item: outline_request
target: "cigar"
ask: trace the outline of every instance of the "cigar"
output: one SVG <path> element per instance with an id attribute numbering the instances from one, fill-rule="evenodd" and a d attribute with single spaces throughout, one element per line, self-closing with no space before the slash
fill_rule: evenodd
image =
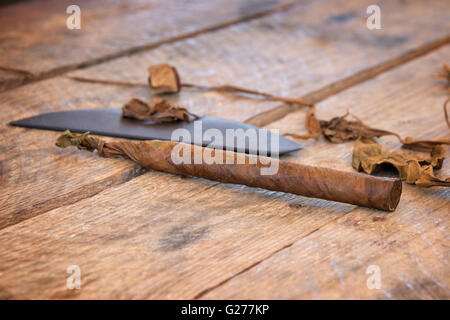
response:
<path id="1" fill-rule="evenodd" d="M 388 211 L 394 211 L 399 202 L 402 189 L 402 184 L 400 179 L 377 177 L 359 173 L 347 172 L 327 168 L 304 165 L 266 157 L 208 148 L 171 141 L 152 140 L 139 142 L 127 141 L 120 141 L 106 142 L 87 133 L 83 134 L 74 134 L 67 131 L 57 139 L 56 145 L 60 147 L 76 146 L 80 149 L 91 151 L 97 150 L 99 155 L 105 157 L 111 157 L 122 156 L 131 159 L 146 168 L 180 175 L 193 176 L 226 183 L 237 184 L 294 194 L 307 197 L 317 198 L 346 203 Z M 174 155 L 181 150 L 191 152 L 185 156 L 192 160 L 189 162 L 174 161 Z M 223 159 L 222 163 L 208 163 L 197 157 L 206 154 L 214 158 L 220 155 Z M 262 174 L 262 169 L 270 167 L 277 168 L 276 174 Z"/>

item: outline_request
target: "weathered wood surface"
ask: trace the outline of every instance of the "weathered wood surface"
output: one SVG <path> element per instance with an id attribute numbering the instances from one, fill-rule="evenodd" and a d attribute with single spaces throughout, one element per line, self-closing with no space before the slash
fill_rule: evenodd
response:
<path id="1" fill-rule="evenodd" d="M 151 171 L 142 174 L 138 167 L 129 161 L 118 159 L 99 159 L 97 155 L 70 149 L 60 150 L 53 146 L 57 133 L 1 127 L 1 213 L 9 226 L 0 231 L 0 298 L 225 298 L 230 297 L 263 298 L 449 298 L 448 237 L 448 191 L 439 188 L 427 189 L 405 186 L 402 200 L 396 212 L 391 214 L 342 204 L 249 188 L 219 184 L 199 179 L 183 178 Z M 325 63 L 331 63 L 334 51 L 342 48 L 341 41 L 331 42 L 329 52 L 317 58 L 318 47 L 307 47 L 314 41 L 300 33 L 284 44 L 299 43 L 286 48 L 297 53 L 282 64 L 271 62 L 278 54 L 254 28 L 257 22 L 275 21 L 276 30 L 283 20 L 294 30 L 300 27 L 288 19 L 290 11 L 187 40 L 164 46 L 151 52 L 120 59 L 81 71 L 76 74 L 102 77 L 106 76 L 139 80 L 144 77 L 147 64 L 164 60 L 179 66 L 182 76 L 191 82 L 218 84 L 239 78 L 238 84 L 277 93 L 302 95 L 366 67 L 364 61 L 370 65 L 388 59 L 445 34 L 436 21 L 429 21 L 432 10 L 427 7 L 420 10 L 416 4 L 417 19 L 425 15 L 416 32 L 418 37 L 391 51 L 354 43 L 354 49 L 350 44 L 340 65 L 332 65 L 322 80 L 313 78 Z M 317 115 L 325 119 L 340 115 L 349 109 L 368 124 L 418 138 L 449 137 L 443 119 L 442 104 L 446 97 L 446 89 L 433 76 L 449 56 L 449 48 L 444 48 L 319 103 Z M 18 117 L 71 108 L 118 107 L 131 96 L 149 97 L 145 89 L 132 89 L 75 83 L 67 79 L 55 78 L 0 94 L 1 124 Z M 241 100 L 229 102 L 229 98 L 213 94 L 205 96 L 185 92 L 177 102 L 187 103 L 191 110 L 242 120 L 276 105 Z M 287 160 L 349 170 L 352 144 L 332 145 L 320 140 L 303 142 L 307 148 L 287 158 Z M 302 132 L 305 111 L 300 111 L 268 126 L 288 132 Z M 365 268 L 373 264 L 381 267 L 382 290 L 367 290 Z M 80 290 L 66 290 L 67 268 L 71 265 L 80 265 L 83 285 Z M 260 63 L 251 60 L 263 47 L 268 53 Z M 252 49 L 243 50 L 240 40 L 254 39 Z M 392 138 L 382 138 L 384 144 L 393 148 L 399 145 Z M 303 67 L 296 61 L 304 55 L 309 67 Z M 295 78 L 303 83 L 285 89 Z M 287 29 L 281 28 L 276 37 L 283 39 Z M 209 55 L 216 57 L 202 62 L 197 57 Z M 447 163 L 440 174 L 449 176 L 449 167 Z M 350 12 L 343 2 L 342 13 Z M 426 33 L 424 26 L 435 26 Z M 275 74 L 275 78 L 263 76 Z"/>
<path id="2" fill-rule="evenodd" d="M 229 83 L 285 95 L 300 95 L 323 87 L 330 83 L 360 70 L 397 56 L 412 48 L 418 47 L 434 39 L 439 39 L 445 35 L 446 17 L 431 10 L 422 10 L 422 5 L 414 4 L 405 9 L 412 19 L 408 20 L 396 12 L 404 6 L 399 2 L 389 2 L 388 13 L 383 21 L 392 28 L 370 32 L 364 26 L 365 4 L 358 1 L 342 1 L 339 6 L 330 7 L 327 3 L 319 2 L 296 6 L 286 11 L 193 38 L 165 45 L 151 51 L 122 58 L 72 73 L 74 75 L 121 80 L 143 81 L 146 77 L 146 69 L 148 65 L 165 61 L 177 65 L 184 81 L 205 84 L 220 84 Z M 0 95 L 2 134 L 2 181 L 0 197 L 0 227 L 4 227 L 60 206 L 72 203 L 97 193 L 109 187 L 127 181 L 140 172 L 135 165 L 114 160 L 98 159 L 89 155 L 79 154 L 75 157 L 61 157 L 61 151 L 53 146 L 57 133 L 6 127 L 7 122 L 24 117 L 57 110 L 106 107 L 119 108 L 132 97 L 150 98 L 146 88 L 125 88 L 77 82 L 61 77 L 50 79 L 5 92 Z M 202 94 L 186 90 L 170 100 L 197 113 L 202 113 L 240 120 L 244 120 L 260 112 L 275 107 L 279 103 L 257 102 L 246 99 L 235 99 L 214 93 Z M 328 32 L 336 35 L 336 28 L 344 28 L 346 36 L 341 38 L 325 37 Z M 436 0 L 436 8 L 444 3 Z M 403 29 L 405 36 L 398 40 Z"/>
<path id="3" fill-rule="evenodd" d="M 448 191 L 438 188 L 428 189 L 406 186 L 399 206 L 393 214 L 342 204 L 249 188 L 211 183 L 206 180 L 185 178 L 150 171 L 130 181 L 68 206 L 61 207 L 2 230 L 0 236 L 3 249 L 0 253 L 0 285 L 4 298 L 289 298 L 448 298 Z M 324 117 L 340 114 L 349 108 L 369 124 L 422 138 L 449 135 L 442 117 L 442 105 L 447 93 L 442 84 L 431 76 L 440 68 L 442 59 L 448 56 L 449 49 L 445 48 L 324 101 L 318 107 L 318 115 Z M 288 159 L 300 162 L 350 170 L 351 143 L 337 145 L 309 141 L 307 149 Z M 82 283 L 80 290 L 66 290 L 67 268 L 70 264 L 81 267 Z M 379 265 L 382 273 L 382 289 L 372 291 L 366 287 L 368 265 Z M 302 116 L 299 112 L 282 122 L 273 124 L 287 130 L 302 130 Z M 442 173 L 448 175 L 450 168 L 446 163 Z M 63 150 L 69 156 L 75 156 L 73 152 Z M 28 281 L 18 283 L 24 276 Z"/>
<path id="4" fill-rule="evenodd" d="M 449 236 L 449 226 L 448 219 L 450 199 L 449 190 L 442 188 L 424 189 L 409 185 L 404 185 L 401 201 L 394 214 L 386 214 L 362 208 L 357 208 L 325 225 L 311 234 L 295 242 L 261 263 L 202 296 L 206 299 L 223 298 L 237 298 L 288 299 L 333 298 L 430 299 L 450 299 Z M 411 136 L 424 139 L 439 138 L 449 138 L 450 134 L 444 120 L 442 106 L 448 95 L 445 86 L 431 76 L 439 71 L 440 66 L 450 55 L 449 46 L 427 56 L 404 65 L 379 77 L 336 95 L 317 105 L 317 115 L 321 120 L 344 114 L 348 109 L 369 125 L 397 132 L 402 136 Z M 304 143 L 306 147 L 298 156 L 290 156 L 290 161 L 351 170 L 352 143 L 330 144 L 322 138 L 318 141 L 311 140 Z M 269 128 L 282 128 L 282 132 L 306 133 L 303 124 L 305 112 L 299 111 L 280 121 L 271 124 Z M 365 272 L 370 265 L 377 265 L 381 271 L 381 289 L 369 290 L 365 283 L 370 276 Z M 380 140 L 387 149 L 400 148 L 400 143 L 394 138 L 385 137 Z M 439 174 L 443 177 L 450 176 L 450 166 L 447 162 Z"/>
<path id="5" fill-rule="evenodd" d="M 310 228 L 319 228 L 325 220 L 339 217 L 353 208 L 349 205 L 335 204 L 318 200 L 303 200 L 304 214 L 299 214 L 294 196 L 253 189 L 227 186 L 212 187 L 210 182 L 180 178 L 163 173 L 149 172 L 115 188 L 110 188 L 95 196 L 72 205 L 56 209 L 2 230 L 0 237 L 2 248 L 0 255 L 0 285 L 3 297 L 18 298 L 70 298 L 74 296 L 80 298 L 192 298 L 211 286 L 216 284 L 266 258 L 273 252 L 310 232 Z M 82 290 L 66 290 L 66 270 L 69 265 L 79 265 L 82 273 Z M 22 286 L 15 281 L 26 273 L 28 281 Z"/>
<path id="6" fill-rule="evenodd" d="M 74 4 L 73 1 L 49 0 L 45 1 L 30 1 L 0 8 L 0 67 L 12 70 L 6 77 L 0 72 L 0 89 L 6 89 L 31 80 L 44 78 L 83 66 L 97 63 L 187 37 L 267 14 L 274 10 L 285 9 L 290 2 L 283 0 L 271 1 L 209 0 L 187 1 L 169 0 L 131 0 L 118 0 L 96 1 L 83 0 L 76 3 L 81 8 L 81 30 L 71 30 L 66 27 L 66 21 L 69 16 L 66 12 L 68 6 Z M 14 71 L 15 69 L 29 71 L 29 76 Z"/>

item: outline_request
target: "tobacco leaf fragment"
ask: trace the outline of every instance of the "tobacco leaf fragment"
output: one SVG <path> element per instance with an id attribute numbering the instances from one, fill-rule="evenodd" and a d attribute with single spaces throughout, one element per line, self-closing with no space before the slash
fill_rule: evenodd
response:
<path id="1" fill-rule="evenodd" d="M 301 139 L 315 139 L 319 137 L 322 133 L 322 127 L 321 129 L 320 121 L 316 118 L 315 113 L 315 106 L 313 106 L 308 109 L 306 116 L 305 122 L 305 126 L 309 133 L 310 134 L 304 135 L 300 135 L 293 133 L 287 133 L 283 135 L 285 136 L 290 136 L 294 138 Z"/>
<path id="2" fill-rule="evenodd" d="M 191 122 L 190 115 L 195 119 L 199 118 L 198 116 L 190 112 L 185 108 L 180 107 L 169 104 L 166 100 L 160 99 L 155 99 L 154 109 L 157 112 L 153 116 L 153 120 L 157 122 L 174 122 L 172 121 L 182 120 L 187 122 Z"/>
<path id="3" fill-rule="evenodd" d="M 408 168 L 408 178 L 407 183 L 413 183 L 412 180 L 417 186 L 428 187 L 437 186 L 450 187 L 450 177 L 442 180 L 434 176 L 433 169 L 431 165 L 421 167 L 416 161 L 410 161 Z"/>
<path id="4" fill-rule="evenodd" d="M 92 136 L 88 132 L 81 134 L 72 134 L 68 129 L 56 140 L 56 146 L 61 148 L 65 148 L 71 146 L 76 146 L 78 149 L 83 150 L 93 151 L 98 148 L 98 144 L 99 140 Z"/>
<path id="5" fill-rule="evenodd" d="M 402 144 L 404 148 L 405 148 L 413 150 L 427 152 L 431 152 L 435 146 L 442 145 L 450 145 L 450 140 L 446 139 L 424 140 L 415 139 L 411 137 L 407 137 L 403 139 L 397 136 Z"/>
<path id="6" fill-rule="evenodd" d="M 127 103 L 122 107 L 122 117 L 127 118 L 131 118 L 141 120 L 147 120 L 151 118 L 154 112 L 155 112 L 153 108 L 150 107 L 150 105 L 143 101 L 139 99 L 133 98 Z"/>
<path id="7" fill-rule="evenodd" d="M 149 104 L 139 99 L 133 98 L 122 108 L 122 117 L 131 118 L 141 120 L 151 120 L 158 123 L 164 123 L 182 120 L 181 121 L 191 122 L 191 117 L 198 119 L 197 115 L 190 113 L 187 109 L 172 105 L 164 99 L 157 98 L 153 99 L 152 105 Z"/>
<path id="8" fill-rule="evenodd" d="M 315 107 L 313 106 L 308 110 L 305 121 L 305 127 L 311 133 L 307 135 L 300 135 L 293 133 L 285 133 L 284 136 L 290 136 L 294 138 L 303 139 L 318 138 L 321 134 L 328 140 L 333 143 L 343 143 L 351 140 L 355 140 L 360 137 L 371 138 L 393 135 L 402 143 L 403 147 L 414 150 L 430 152 L 435 146 L 445 144 L 450 146 L 450 140 L 446 139 L 426 140 L 418 140 L 411 137 L 402 138 L 397 133 L 381 129 L 373 128 L 366 125 L 358 118 L 354 115 L 350 115 L 356 120 L 346 120 L 350 113 L 348 112 L 342 116 L 331 118 L 333 119 L 327 121 L 317 119 L 315 115 Z"/>
<path id="9" fill-rule="evenodd" d="M 149 75 L 148 80 L 150 86 L 152 90 L 155 94 L 176 93 L 180 91 L 181 87 L 180 80 L 177 70 L 173 67 L 167 64 L 163 63 L 164 64 L 153 65 L 148 68 Z"/>
<path id="10" fill-rule="evenodd" d="M 361 120 L 354 116 L 355 120 L 353 122 L 346 119 L 350 114 L 349 112 L 342 116 L 333 118 L 327 121 L 318 119 L 315 115 L 315 107 L 313 106 L 308 111 L 306 116 L 305 125 L 306 129 L 311 133 L 308 135 L 299 135 L 291 133 L 284 134 L 287 136 L 291 136 L 295 138 L 307 139 L 312 138 L 317 138 L 322 135 L 331 142 L 336 143 L 342 143 L 350 140 L 354 140 L 360 137 L 368 137 L 366 138 L 379 137 L 389 135 L 397 135 L 392 132 L 380 129 L 372 128 L 364 124 Z"/>
<path id="11" fill-rule="evenodd" d="M 338 117 L 333 118 L 328 121 L 320 121 L 320 126 L 322 130 L 324 136 L 330 141 L 334 143 L 342 143 L 350 140 L 354 140 L 360 137 L 372 138 L 373 137 L 380 137 L 388 135 L 396 135 L 395 133 L 388 131 L 380 129 L 372 128 L 364 124 L 361 120 L 354 116 L 355 120 L 354 121 L 350 121 L 346 119 L 350 114 L 348 111 L 345 115 Z"/>
<path id="12" fill-rule="evenodd" d="M 429 157 L 421 158 L 410 155 L 397 151 L 383 151 L 381 145 L 370 138 L 360 137 L 354 144 L 352 163 L 352 167 L 358 171 L 363 171 L 369 174 L 373 173 L 378 166 L 386 163 L 392 165 L 397 169 L 400 178 L 410 184 L 415 184 L 422 187 L 441 186 L 450 187 L 450 178 L 442 180 L 434 176 L 433 169 L 441 169 L 445 156 L 445 150 L 443 146 L 439 145 L 435 146 L 432 150 Z"/>

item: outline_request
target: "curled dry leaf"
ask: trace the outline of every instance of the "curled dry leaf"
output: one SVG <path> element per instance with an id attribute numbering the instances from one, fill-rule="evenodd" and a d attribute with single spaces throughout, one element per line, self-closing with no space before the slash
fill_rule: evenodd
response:
<path id="1" fill-rule="evenodd" d="M 350 114 L 348 112 L 342 116 L 333 118 L 328 121 L 317 119 L 315 115 L 315 107 L 313 106 L 308 111 L 306 116 L 305 125 L 306 128 L 310 134 L 306 135 L 299 135 L 291 133 L 284 134 L 287 136 L 291 136 L 295 138 L 307 139 L 312 138 L 317 138 L 322 135 L 331 142 L 336 143 L 342 143 L 350 140 L 354 140 L 362 136 L 368 138 L 375 137 L 379 137 L 387 135 L 397 135 L 389 131 L 372 128 L 366 125 L 359 119 L 354 116 L 355 120 L 353 122 L 346 119 Z"/>
<path id="2" fill-rule="evenodd" d="M 139 99 L 133 98 L 127 103 L 122 107 L 122 117 L 125 118 L 131 118 L 141 120 L 147 120 L 151 118 L 154 112 L 154 109 L 150 107 L 147 103 Z"/>
<path id="3" fill-rule="evenodd" d="M 383 151 L 381 146 L 372 139 L 364 137 L 360 137 L 354 144 L 352 167 L 358 171 L 363 171 L 369 174 L 373 173 L 376 168 L 382 164 L 389 164 L 394 166 L 397 170 L 401 179 L 406 181 L 407 183 L 425 187 L 438 186 L 450 187 L 450 178 L 442 180 L 434 176 L 433 169 L 441 169 L 445 156 L 445 150 L 443 146 L 439 145 L 435 146 L 432 150 L 429 157 L 423 158 L 416 157 L 397 151 Z"/>
<path id="4" fill-rule="evenodd" d="M 89 132 L 81 134 L 72 134 L 68 129 L 56 140 L 56 146 L 61 148 L 65 148 L 71 146 L 76 146 L 78 149 L 83 150 L 93 151 L 98 148 L 98 140 L 94 137 L 91 136 Z"/>
<path id="5" fill-rule="evenodd" d="M 148 68 L 149 75 L 148 80 L 150 86 L 152 90 L 155 94 L 176 93 L 180 91 L 181 86 L 179 76 L 177 70 L 173 67 L 167 64 L 159 64 L 157 65 L 153 65 Z"/>
<path id="6" fill-rule="evenodd" d="M 315 106 L 313 106 L 308 109 L 308 111 L 306 115 L 305 126 L 309 133 L 310 134 L 304 135 L 300 135 L 293 133 L 287 133 L 283 135 L 285 136 L 290 136 L 297 139 L 315 139 L 319 137 L 322 133 L 322 129 L 320 123 L 320 121 L 316 118 L 315 113 Z"/>
<path id="7" fill-rule="evenodd" d="M 351 114 L 348 112 L 342 116 L 333 118 L 327 121 L 317 119 L 315 115 L 315 107 L 313 106 L 308 110 L 305 121 L 305 126 L 310 134 L 304 135 L 300 135 L 293 133 L 286 133 L 285 136 L 290 136 L 294 138 L 303 139 L 317 138 L 322 135 L 331 142 L 336 143 L 341 143 L 357 139 L 360 137 L 371 138 L 391 135 L 397 137 L 404 147 L 413 150 L 430 152 L 435 146 L 445 144 L 450 146 L 450 139 L 423 140 L 419 140 L 409 137 L 403 139 L 397 133 L 385 130 L 370 127 L 364 124 L 360 119 L 353 115 L 352 115 L 355 120 L 347 120 L 347 117 Z"/>
<path id="8" fill-rule="evenodd" d="M 431 152 L 435 146 L 442 145 L 450 145 L 450 140 L 446 139 L 425 140 L 421 140 L 415 139 L 411 137 L 407 137 L 403 139 L 398 136 L 397 136 L 402 144 L 403 144 L 403 147 L 409 149 L 419 151 L 427 152 Z"/>
<path id="9" fill-rule="evenodd" d="M 147 103 L 141 100 L 133 98 L 122 108 L 122 116 L 127 118 L 131 118 L 141 120 L 151 120 L 160 123 L 172 122 L 181 120 L 183 121 L 190 122 L 192 117 L 198 120 L 198 116 L 189 112 L 187 109 L 172 105 L 164 99 L 154 98 L 152 105 L 147 104 Z"/>
<path id="10" fill-rule="evenodd" d="M 389 135 L 397 135 L 389 131 L 373 128 L 366 125 L 359 119 L 354 116 L 355 120 L 354 121 L 350 121 L 346 119 L 350 114 L 348 111 L 345 115 L 338 117 L 333 118 L 328 121 L 320 121 L 320 125 L 324 136 L 330 141 L 334 143 L 342 143 L 350 140 L 354 140 L 360 137 L 368 137 L 366 138 L 379 137 Z"/>

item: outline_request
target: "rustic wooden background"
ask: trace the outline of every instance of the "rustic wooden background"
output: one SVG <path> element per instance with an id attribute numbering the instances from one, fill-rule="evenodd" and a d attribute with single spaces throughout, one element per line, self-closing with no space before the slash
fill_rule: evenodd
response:
<path id="1" fill-rule="evenodd" d="M 0 298 L 114 298 L 203 299 L 230 298 L 307 299 L 311 298 L 414 299 L 450 298 L 449 235 L 449 190 L 437 187 L 425 189 L 405 184 L 401 202 L 394 213 L 280 193 L 145 170 L 128 160 L 100 158 L 93 154 L 53 146 L 59 133 L 6 126 L 9 121 L 50 111 L 106 107 L 119 108 L 132 97 L 149 98 L 150 90 L 74 82 L 67 75 L 145 82 L 147 66 L 165 61 L 176 66 L 185 81 L 208 85 L 233 84 L 285 96 L 299 96 L 317 103 L 317 116 L 325 120 L 350 110 L 367 124 L 418 138 L 449 138 L 449 131 L 444 121 L 442 107 L 449 94 L 443 82 L 433 77 L 450 58 L 450 8 L 447 0 L 419 1 L 378 1 L 381 8 L 382 30 L 366 29 L 366 9 L 374 0 L 295 1 L 289 0 L 230 0 L 76 1 L 81 8 L 81 30 L 66 29 L 66 9 L 73 1 L 25 1 L 0 8 Z M 288 132 L 304 132 L 305 111 L 291 106 L 233 98 L 215 93 L 200 94 L 187 90 L 170 99 L 191 111 L 244 121 Z M 330 144 L 321 139 L 302 142 L 306 149 L 287 156 L 286 160 L 351 171 L 352 143 Z M 78 265 L 81 270 L 81 290 L 66 289 L 67 266 Z M 366 269 L 373 264 L 381 268 L 381 289 L 368 289 Z M 380 139 L 387 149 L 401 146 L 392 137 Z M 447 163 L 438 175 L 450 176 L 450 167 Z"/>

